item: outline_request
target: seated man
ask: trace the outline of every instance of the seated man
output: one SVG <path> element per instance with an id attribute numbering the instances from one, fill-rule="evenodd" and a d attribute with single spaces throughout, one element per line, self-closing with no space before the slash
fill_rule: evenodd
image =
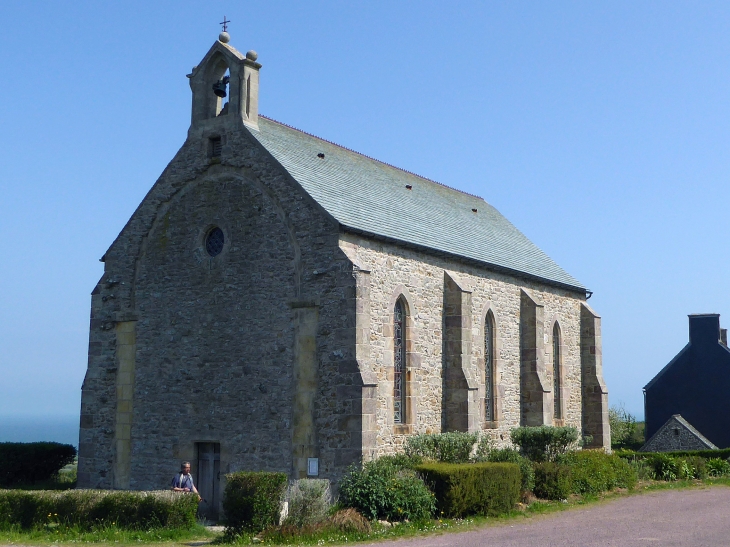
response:
<path id="1" fill-rule="evenodd" d="M 193 492 L 198 495 L 198 498 L 201 499 L 195 486 L 193 480 L 191 473 L 190 475 L 191 463 L 186 461 L 181 463 L 181 469 L 180 473 L 175 475 L 172 481 L 172 490 L 178 492 Z"/>

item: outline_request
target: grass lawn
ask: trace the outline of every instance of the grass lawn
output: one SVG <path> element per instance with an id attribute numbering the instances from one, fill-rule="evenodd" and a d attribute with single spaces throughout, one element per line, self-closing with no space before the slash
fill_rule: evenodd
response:
<path id="1" fill-rule="evenodd" d="M 110 527 L 89 532 L 73 528 L 63 528 L 59 526 L 47 526 L 46 528 L 32 531 L 0 531 L 0 544 L 7 545 L 70 545 L 86 543 L 92 543 L 100 545 L 137 545 L 141 543 L 165 545 L 174 544 L 190 544 L 191 542 L 208 543 L 220 535 L 209 531 L 201 525 L 189 530 L 179 529 L 159 529 L 147 531 L 139 531 L 121 530 L 115 527 Z"/>
<path id="2" fill-rule="evenodd" d="M 335 545 L 384 540 L 472 530 L 479 527 L 500 525 L 603 502 L 630 495 L 638 495 L 644 492 L 672 489 L 699 488 L 718 485 L 730 486 L 730 478 L 715 478 L 702 481 L 692 480 L 667 482 L 661 481 L 641 481 L 633 491 L 619 490 L 596 496 L 573 496 L 565 501 L 549 501 L 537 500 L 501 517 L 484 517 L 476 516 L 463 519 L 440 519 L 419 523 L 396 523 L 389 527 L 374 522 L 371 533 L 310 529 L 308 533 L 294 535 L 285 530 L 267 533 L 262 539 L 249 535 L 240 535 L 235 543 L 239 545 L 259 544 L 282 545 Z M 49 526 L 44 529 L 29 532 L 15 531 L 0 531 L 0 545 L 72 545 L 83 543 L 120 546 L 145 544 L 198 546 L 215 541 L 222 534 L 212 532 L 201 526 L 188 530 L 161 529 L 149 531 L 134 531 L 120 530 L 112 527 L 92 532 Z"/>

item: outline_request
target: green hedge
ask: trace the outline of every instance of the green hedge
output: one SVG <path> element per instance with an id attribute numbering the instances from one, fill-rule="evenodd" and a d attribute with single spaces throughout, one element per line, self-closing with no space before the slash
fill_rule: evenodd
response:
<path id="1" fill-rule="evenodd" d="M 563 427 L 543 426 L 519 427 L 511 430 L 511 442 L 518 447 L 521 454 L 534 462 L 553 461 L 559 456 L 566 453 L 578 440 L 578 432 L 576 428 L 568 426 Z"/>
<path id="2" fill-rule="evenodd" d="M 403 455 L 386 456 L 359 466 L 351 467 L 341 481 L 339 486 L 340 502 L 346 507 L 352 507 L 371 520 L 382 519 L 393 521 L 411 520 L 415 521 L 429 518 L 435 510 L 435 498 L 424 482 L 413 470 L 414 459 Z"/>
<path id="3" fill-rule="evenodd" d="M 120 528 L 129 529 L 171 528 L 190 527 L 195 526 L 198 503 L 198 497 L 194 495 L 167 491 L 151 492 L 138 492 L 75 490 L 62 492 L 42 491 L 0 490 L 0 529 L 6 530 L 12 527 L 19 526 L 24 529 L 41 528 L 48 525 L 75 526 L 89 530 L 97 527 L 115 525 Z"/>
<path id="4" fill-rule="evenodd" d="M 449 517 L 460 517 L 471 514 L 496 515 L 508 512 L 514 508 L 520 497 L 521 475 L 518 465 L 511 463 L 486 463 L 458 464 L 434 463 L 423 464 L 415 467 L 436 495 L 437 509 L 443 515 Z"/>
<path id="5" fill-rule="evenodd" d="M 534 493 L 538 498 L 552 500 L 560 500 L 567 499 L 572 491 L 572 483 L 571 470 L 570 466 L 553 462 L 543 462 L 534 464 L 535 476 L 535 484 Z"/>
<path id="6" fill-rule="evenodd" d="M 615 455 L 610 455 L 601 450 L 583 450 L 569 453 L 559 458 L 559 463 L 569 465 L 572 483 L 571 489 L 574 493 L 583 494 L 597 494 L 605 491 L 609 491 L 617 487 L 632 489 L 636 485 L 637 479 L 636 473 L 626 461 Z"/>
<path id="7" fill-rule="evenodd" d="M 454 463 L 464 463 L 469 461 L 475 444 L 480 440 L 478 434 L 463 432 L 448 432 L 437 434 L 422 434 L 411 436 L 406 439 L 405 454 L 410 457 L 418 457 L 439 462 Z"/>
<path id="8" fill-rule="evenodd" d="M 722 459 L 726 459 L 730 458 L 730 448 L 725 449 L 711 450 L 683 451 L 663 452 L 643 452 L 621 449 L 613 451 L 619 456 L 626 459 L 646 459 L 651 457 L 656 454 L 660 454 L 683 458 L 695 456 L 701 457 L 707 459 L 714 459 L 718 458 Z"/>
<path id="9" fill-rule="evenodd" d="M 18 443 L 0 442 L 0 486 L 11 486 L 21 484 L 29 484 L 49 480 L 55 476 L 61 468 L 73 462 L 76 455 L 76 448 L 71 445 L 52 442 Z"/>
<path id="10" fill-rule="evenodd" d="M 237 472 L 226 475 L 227 484 L 224 491 L 223 504 L 228 531 L 236 533 L 245 530 L 257 533 L 269 526 L 278 524 L 287 486 L 288 478 L 285 473 L 267 472 Z"/>
<path id="11" fill-rule="evenodd" d="M 518 451 L 512 448 L 505 448 L 501 449 L 493 449 L 488 455 L 488 461 L 493 462 L 503 462 L 514 463 L 519 466 L 521 474 L 521 487 L 523 491 L 531 492 L 534 488 L 535 483 L 534 470 L 531 462 L 526 458 L 520 455 Z"/>

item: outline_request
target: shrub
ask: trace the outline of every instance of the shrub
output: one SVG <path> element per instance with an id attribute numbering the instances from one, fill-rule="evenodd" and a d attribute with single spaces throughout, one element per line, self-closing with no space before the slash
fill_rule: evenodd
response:
<path id="1" fill-rule="evenodd" d="M 715 458 L 721 458 L 728 459 L 730 456 L 730 448 L 723 449 L 708 450 L 686 451 L 674 451 L 665 453 L 673 457 L 677 457 L 698 456 L 702 457 L 706 459 Z"/>
<path id="2" fill-rule="evenodd" d="M 653 478 L 657 480 L 673 481 L 679 479 L 680 471 L 677 462 L 674 458 L 666 454 L 654 454 L 647 460 L 652 469 Z"/>
<path id="3" fill-rule="evenodd" d="M 437 510 L 448 517 L 460 517 L 471 514 L 496 515 L 508 512 L 514 508 L 520 497 L 520 474 L 518 465 L 510 463 L 487 463 L 464 464 L 426 463 L 416 468 L 435 493 L 437 501 Z"/>
<path id="4" fill-rule="evenodd" d="M 482 434 L 479 438 L 477 443 L 474 457 L 472 459 L 473 461 L 478 462 L 489 461 L 489 456 L 491 452 L 495 450 L 495 445 L 494 441 L 490 436 Z"/>
<path id="5" fill-rule="evenodd" d="M 718 477 L 730 475 L 730 462 L 727 461 L 720 458 L 714 458 L 707 460 L 706 464 L 709 476 Z"/>
<path id="6" fill-rule="evenodd" d="M 356 510 L 352 508 L 348 508 L 336 512 L 328 519 L 330 524 L 336 529 L 342 532 L 349 533 L 368 533 L 372 530 L 369 521 Z"/>
<path id="7" fill-rule="evenodd" d="M 535 462 L 553 461 L 560 455 L 566 453 L 571 445 L 575 445 L 578 439 L 578 431 L 573 427 L 537 426 L 539 427 L 519 427 L 512 430 L 511 435 L 512 443 L 518 446 L 522 455 Z"/>
<path id="8" fill-rule="evenodd" d="M 651 470 L 651 479 L 670 481 L 681 479 L 704 479 L 713 474 L 713 470 L 720 468 L 716 462 L 710 466 L 705 454 L 718 451 L 697 451 L 695 452 L 657 453 L 636 453 L 628 456 L 629 461 L 633 461 L 636 468 L 640 465 L 648 466 Z"/>
<path id="9" fill-rule="evenodd" d="M 601 450 L 584 450 L 571 452 L 559 458 L 559 462 L 570 467 L 570 471 L 572 483 L 572 492 L 580 494 L 596 494 L 619 487 L 632 489 L 635 485 L 637 480 L 637 474 L 626 461 L 614 455 L 607 454 Z"/>
<path id="10" fill-rule="evenodd" d="M 730 448 L 724 449 L 705 450 L 687 451 L 678 451 L 655 453 L 657 452 L 640 452 L 624 449 L 620 449 L 615 451 L 620 457 L 625 458 L 649 459 L 656 454 L 662 454 L 674 457 L 678 457 L 699 456 L 706 459 L 710 459 L 717 458 L 726 459 L 730 458 Z"/>
<path id="11" fill-rule="evenodd" d="M 707 478 L 709 474 L 709 471 L 707 465 L 707 461 L 705 458 L 698 456 L 688 456 L 683 459 L 687 467 L 682 466 L 682 474 L 684 474 L 685 478 L 691 479 L 691 478 L 703 480 Z"/>
<path id="12" fill-rule="evenodd" d="M 328 480 L 316 479 L 301 479 L 293 483 L 289 491 L 289 498 L 288 513 L 285 524 L 301 527 L 324 521 L 327 517 L 330 506 L 330 485 Z"/>
<path id="13" fill-rule="evenodd" d="M 61 468 L 73 462 L 76 455 L 76 449 L 71 445 L 52 442 L 18 443 L 7 443 L 0 443 L 0 482 L 0 486 L 9 486 L 21 484 L 29 484 L 49 480 L 55 476 Z"/>
<path id="14" fill-rule="evenodd" d="M 560 500 L 567 499 L 571 492 L 572 488 L 571 471 L 569 466 L 552 462 L 544 462 L 535 464 L 534 468 L 535 472 L 535 484 L 534 493 L 538 498 L 552 500 Z"/>
<path id="15" fill-rule="evenodd" d="M 534 470 L 531 462 L 526 458 L 520 455 L 518 451 L 512 448 L 504 448 L 491 451 L 488 456 L 488 461 L 495 462 L 501 462 L 514 463 L 519 466 L 521 475 L 521 489 L 528 492 L 533 490 L 535 482 L 534 477 Z"/>
<path id="16" fill-rule="evenodd" d="M 227 523 L 227 533 L 237 533 L 243 530 L 258 532 L 269 526 L 278 524 L 287 484 L 287 477 L 286 473 L 264 472 L 237 472 L 226 475 L 227 482 L 222 503 Z"/>
<path id="17" fill-rule="evenodd" d="M 405 452 L 406 456 L 415 456 L 434 461 L 453 463 L 464 463 L 470 460 L 472 450 L 479 439 L 478 435 L 474 433 L 456 432 L 449 432 L 438 434 L 421 434 L 408 437 L 406 441 Z"/>
<path id="18" fill-rule="evenodd" d="M 434 496 L 412 469 L 394 463 L 395 458 L 382 458 L 364 464 L 360 467 L 352 466 L 340 483 L 340 500 L 346 507 L 353 507 L 369 519 L 385 519 L 390 521 L 411 520 L 422 520 L 430 517 L 435 506 Z"/>
<path id="19" fill-rule="evenodd" d="M 302 527 L 287 524 L 277 527 L 270 527 L 257 535 L 257 539 L 264 543 L 281 544 L 285 545 L 292 544 L 301 545 L 330 543 L 335 538 L 340 541 L 366 539 L 366 534 L 370 533 L 372 529 L 370 522 L 353 508 L 349 508 L 336 512 L 325 520 L 319 523 L 309 524 Z M 228 541 L 240 543 L 238 538 L 224 538 L 215 539 L 213 544 L 220 544 Z M 341 533 L 347 534 L 349 537 L 342 538 Z"/>
<path id="20" fill-rule="evenodd" d="M 616 406 L 609 407 L 609 419 L 611 438 L 611 444 L 612 448 L 628 448 L 639 449 L 644 443 L 644 428 L 643 423 L 637 422 L 635 417 L 624 408 L 623 404 Z"/>
<path id="21" fill-rule="evenodd" d="M 423 457 L 416 455 L 410 455 L 399 453 L 399 454 L 380 456 L 372 465 L 377 467 L 392 466 L 398 469 L 413 469 L 418 465 L 423 464 Z"/>
<path id="22" fill-rule="evenodd" d="M 168 491 L 152 492 L 133 492 L 78 490 L 58 492 L 52 491 L 28 491 L 6 490 L 0 492 L 0 529 L 7 529 L 13 526 L 19 526 L 24 529 L 38 528 L 51 524 L 71 527 L 76 526 L 84 530 L 113 524 L 124 529 L 177 528 L 188 528 L 195 525 L 198 502 L 197 496 L 190 494 L 176 493 Z"/>
<path id="23" fill-rule="evenodd" d="M 636 459 L 632 458 L 627 460 L 623 458 L 627 462 L 634 472 L 639 480 L 650 480 L 654 478 L 654 474 L 652 468 L 646 460 L 642 459 Z"/>

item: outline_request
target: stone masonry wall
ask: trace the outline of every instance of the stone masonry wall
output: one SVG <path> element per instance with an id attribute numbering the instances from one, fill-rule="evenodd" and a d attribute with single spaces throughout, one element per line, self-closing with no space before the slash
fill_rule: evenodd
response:
<path id="1" fill-rule="evenodd" d="M 674 415 L 642 446 L 640 450 L 644 452 L 659 452 L 682 451 L 715 449 L 716 447 L 705 438 L 682 423 Z"/>
<path id="2" fill-rule="evenodd" d="M 380 455 L 395 452 L 409 433 L 436 433 L 445 430 L 445 415 L 442 411 L 444 382 L 442 377 L 443 317 L 445 271 L 471 293 L 471 374 L 479 382 L 479 427 L 502 445 L 509 443 L 509 430 L 520 425 L 520 299 L 522 288 L 544 306 L 543 347 L 548 390 L 553 386 L 552 347 L 553 325 L 558 320 L 562 334 L 563 384 L 563 420 L 555 421 L 555 425 L 571 425 L 581 430 L 580 308 L 584 298 L 577 293 L 463 264 L 456 261 L 346 233 L 340 237 L 340 246 L 352 261 L 370 272 L 369 306 L 371 327 L 369 357 L 359 365 L 377 377 L 377 437 L 375 454 Z M 409 317 L 407 336 L 412 347 L 409 356 L 410 380 L 416 406 L 411 423 L 405 428 L 393 425 L 392 398 L 393 337 L 392 332 L 393 306 L 400 294 L 407 300 Z M 496 369 L 498 393 L 497 424 L 484 424 L 484 323 L 488 309 L 493 312 L 496 324 Z M 552 418 L 552 396 L 549 397 L 549 414 Z"/>
<path id="3" fill-rule="evenodd" d="M 360 429 L 343 427 L 342 416 L 353 415 L 352 394 L 361 389 L 355 358 L 355 281 L 351 264 L 338 247 L 338 228 L 244 129 L 222 125 L 190 136 L 105 255 L 105 273 L 92 295 L 89 364 L 82 392 L 79 470 L 79 487 L 109 488 L 122 484 L 114 479 L 118 345 L 114 327 L 120 322 L 136 322 L 136 353 L 129 485 L 131 489 L 166 488 L 181 459 L 195 460 L 195 442 L 220 442 L 222 473 L 240 469 L 298 472 L 292 458 L 293 438 L 300 458 L 320 457 L 320 476 L 336 478 L 361 450 Z M 226 241 L 223 253 L 211 259 L 204 251 L 204 238 L 211 226 L 222 227 Z M 208 157 L 208 140 L 211 135 L 221 136 L 224 143 L 221 159 Z M 310 418 L 293 420 L 292 406 L 304 407 Z M 295 399 L 301 381 L 312 395 Z M 316 325 L 296 324 L 300 317 L 315 318 Z M 310 334 L 295 341 L 296 331 Z"/>

